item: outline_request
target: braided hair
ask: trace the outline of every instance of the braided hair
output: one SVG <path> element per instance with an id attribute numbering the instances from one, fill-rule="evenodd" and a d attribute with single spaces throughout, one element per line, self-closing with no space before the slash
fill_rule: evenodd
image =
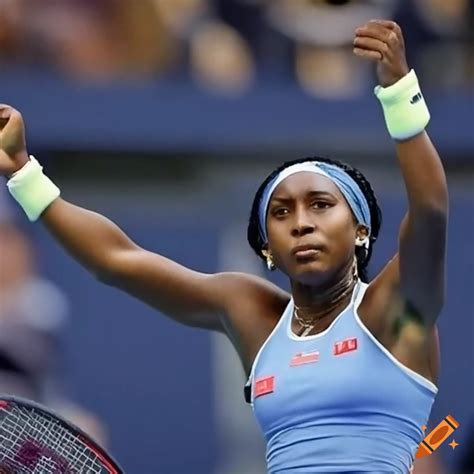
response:
<path id="1" fill-rule="evenodd" d="M 371 233 L 369 237 L 370 243 L 368 251 L 365 247 L 360 247 L 356 246 L 355 251 L 357 262 L 358 274 L 362 281 L 368 282 L 367 266 L 371 258 L 373 246 L 378 236 L 382 221 L 382 214 L 372 187 L 369 182 L 360 171 L 345 163 L 332 159 L 315 156 L 285 162 L 271 173 L 261 184 L 256 193 L 253 202 L 250 215 L 247 233 L 247 238 L 250 245 L 255 252 L 261 259 L 265 261 L 265 257 L 262 252 L 265 243 L 262 238 L 259 229 L 259 207 L 263 193 L 269 182 L 283 170 L 295 164 L 313 161 L 317 161 L 337 166 L 346 172 L 359 186 L 367 201 L 370 210 L 371 220 Z"/>

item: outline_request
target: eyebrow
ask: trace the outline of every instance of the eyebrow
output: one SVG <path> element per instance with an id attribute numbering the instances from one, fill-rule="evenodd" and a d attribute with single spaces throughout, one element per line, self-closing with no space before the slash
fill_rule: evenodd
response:
<path id="1" fill-rule="evenodd" d="M 335 194 L 325 191 L 311 191 L 306 194 L 306 197 L 329 197 L 337 199 L 337 197 Z M 290 202 L 294 201 L 294 198 L 289 198 L 276 196 L 272 196 L 270 203 L 274 201 L 285 202 Z"/>

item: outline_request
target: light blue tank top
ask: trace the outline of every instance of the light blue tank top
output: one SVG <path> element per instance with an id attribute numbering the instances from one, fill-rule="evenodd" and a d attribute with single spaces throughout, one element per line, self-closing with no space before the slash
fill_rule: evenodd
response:
<path id="1" fill-rule="evenodd" d="M 267 465 L 269 473 L 297 473 L 386 472 L 407 474 L 411 468 L 416 450 L 423 437 L 422 426 L 427 423 L 437 390 L 434 384 L 397 361 L 393 355 L 376 340 L 359 318 L 357 310 L 368 285 L 360 281 L 355 287 L 350 304 L 338 316 L 326 330 L 317 335 L 298 337 L 292 332 L 291 325 L 294 303 L 290 301 L 280 320 L 256 356 L 250 377 L 252 408 L 267 440 Z"/>

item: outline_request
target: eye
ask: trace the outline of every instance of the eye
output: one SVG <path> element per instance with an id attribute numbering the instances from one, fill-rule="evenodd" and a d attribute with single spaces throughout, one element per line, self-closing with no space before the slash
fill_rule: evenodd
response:
<path id="1" fill-rule="evenodd" d="M 279 207 L 272 210 L 272 215 L 276 217 L 281 217 L 287 215 L 289 211 L 287 208 L 281 207 Z"/>
<path id="2" fill-rule="evenodd" d="M 332 204 L 326 201 L 318 200 L 311 202 L 311 206 L 318 209 L 324 209 L 328 208 L 332 206 Z"/>

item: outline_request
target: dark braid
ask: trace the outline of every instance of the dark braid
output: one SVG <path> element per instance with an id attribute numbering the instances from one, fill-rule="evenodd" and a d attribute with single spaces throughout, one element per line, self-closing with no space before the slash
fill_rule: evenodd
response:
<path id="1" fill-rule="evenodd" d="M 358 185 L 366 198 L 369 206 L 371 218 L 371 225 L 370 245 L 368 251 L 363 247 L 356 247 L 355 252 L 358 264 L 358 273 L 362 281 L 368 282 L 367 267 L 371 257 L 373 246 L 378 236 L 382 221 L 382 214 L 377 202 L 375 194 L 369 182 L 360 171 L 345 163 L 332 159 L 320 157 L 309 157 L 286 162 L 273 171 L 263 182 L 258 189 L 255 195 L 252 206 L 249 221 L 247 234 L 248 242 L 257 255 L 264 260 L 266 259 L 262 253 L 262 249 L 265 243 L 262 240 L 259 230 L 259 219 L 258 215 L 259 207 L 263 192 L 269 182 L 278 174 L 285 169 L 295 164 L 311 161 L 318 161 L 338 166 L 351 176 Z"/>

